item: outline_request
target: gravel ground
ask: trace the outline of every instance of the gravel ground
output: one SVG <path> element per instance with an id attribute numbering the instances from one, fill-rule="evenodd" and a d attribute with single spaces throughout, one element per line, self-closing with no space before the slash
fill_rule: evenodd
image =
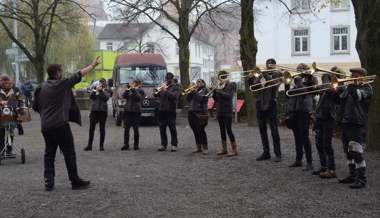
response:
<path id="1" fill-rule="evenodd" d="M 83 112 L 84 127 L 72 125 L 75 138 L 79 169 L 82 177 L 92 181 L 91 189 L 80 191 L 72 191 L 68 182 L 62 154 L 58 154 L 56 160 L 56 189 L 52 192 L 44 192 L 42 179 L 43 153 L 44 144 L 39 129 L 40 122 L 36 115 L 31 123 L 25 125 L 25 136 L 17 136 L 16 141 L 27 149 L 27 164 L 21 165 L 18 160 L 6 160 L 0 167 L 0 218 L 126 218 L 171 217 L 176 218 L 191 217 L 195 218 L 246 217 L 289 217 L 293 218 L 316 217 L 336 217 L 353 218 L 380 217 L 380 153 L 370 153 L 366 155 L 368 167 L 369 187 L 363 190 L 350 190 L 347 186 L 338 184 L 336 180 L 322 180 L 298 169 L 289 169 L 288 165 L 292 163 L 295 157 L 292 134 L 286 129 L 280 129 L 284 156 L 284 161 L 280 163 L 254 161 L 261 151 L 258 129 L 239 124 L 233 127 L 238 140 L 240 154 L 237 158 L 217 157 L 215 154 L 219 148 L 219 136 L 217 122 L 211 121 L 207 129 L 211 154 L 207 156 L 190 154 L 194 149 L 192 132 L 183 118 L 178 118 L 178 135 L 180 140 L 179 151 L 175 153 L 168 152 L 160 153 L 156 152 L 160 142 L 158 127 L 146 126 L 141 128 L 141 150 L 121 152 L 122 138 L 122 128 L 114 126 L 111 116 L 108 123 L 105 152 L 99 152 L 95 142 L 95 151 L 89 152 L 82 151 L 87 142 L 88 120 L 88 112 Z M 337 159 L 337 172 L 340 177 L 347 175 L 340 140 L 334 142 Z M 316 152 L 313 157 L 318 160 Z"/>

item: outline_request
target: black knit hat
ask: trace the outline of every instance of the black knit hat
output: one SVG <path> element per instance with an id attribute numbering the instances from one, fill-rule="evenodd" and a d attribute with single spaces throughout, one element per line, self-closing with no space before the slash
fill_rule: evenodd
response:
<path id="1" fill-rule="evenodd" d="M 351 73 L 355 73 L 360 74 L 364 76 L 368 74 L 367 70 L 364 68 L 359 67 L 357 68 L 351 68 L 350 71 Z"/>

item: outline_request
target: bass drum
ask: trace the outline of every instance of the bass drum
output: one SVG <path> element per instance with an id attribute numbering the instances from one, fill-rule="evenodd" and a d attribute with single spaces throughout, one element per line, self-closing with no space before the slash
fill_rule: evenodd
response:
<path id="1" fill-rule="evenodd" d="M 12 108 L 7 106 L 4 106 L 0 108 L 0 121 L 11 121 L 15 120 L 15 113 Z"/>
<path id="2" fill-rule="evenodd" d="M 31 109 L 27 107 L 24 107 L 20 108 L 17 118 L 18 121 L 23 122 L 30 122 L 32 120 L 30 110 Z"/>

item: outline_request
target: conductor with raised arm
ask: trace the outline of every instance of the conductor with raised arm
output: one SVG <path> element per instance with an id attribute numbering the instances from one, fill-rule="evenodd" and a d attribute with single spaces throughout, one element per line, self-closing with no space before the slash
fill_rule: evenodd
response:
<path id="1" fill-rule="evenodd" d="M 35 92 L 35 103 L 32 108 L 41 114 L 41 129 L 45 142 L 44 168 L 45 188 L 46 191 L 52 191 L 54 187 L 55 168 L 54 166 L 56 151 L 58 146 L 62 152 L 64 157 L 69 178 L 72 185 L 72 189 L 83 189 L 88 188 L 90 182 L 81 179 L 78 174 L 73 136 L 70 128 L 69 121 L 74 122 L 81 125 L 81 118 L 79 109 L 75 101 L 72 91 L 73 86 L 80 82 L 83 77 L 94 69 L 100 62 L 99 56 L 93 63 L 77 72 L 68 78 L 63 78 L 63 74 L 61 65 L 55 64 L 49 65 L 47 70 L 48 78 Z"/>

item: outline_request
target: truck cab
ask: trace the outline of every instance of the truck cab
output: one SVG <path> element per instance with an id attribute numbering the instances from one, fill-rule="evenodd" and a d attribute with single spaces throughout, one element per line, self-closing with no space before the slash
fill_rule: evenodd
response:
<path id="1" fill-rule="evenodd" d="M 116 125 L 120 126 L 124 116 L 124 107 L 126 103 L 126 99 L 123 99 L 122 96 L 128 84 L 130 84 L 137 79 L 141 81 L 145 96 L 142 103 L 142 108 L 141 115 L 143 120 L 156 121 L 159 104 L 158 98 L 154 97 L 153 90 L 163 82 L 167 71 L 166 64 L 161 54 L 135 53 L 137 54 L 122 54 L 116 57 L 111 83 L 113 88 L 112 104 L 113 114 L 116 120 Z"/>

